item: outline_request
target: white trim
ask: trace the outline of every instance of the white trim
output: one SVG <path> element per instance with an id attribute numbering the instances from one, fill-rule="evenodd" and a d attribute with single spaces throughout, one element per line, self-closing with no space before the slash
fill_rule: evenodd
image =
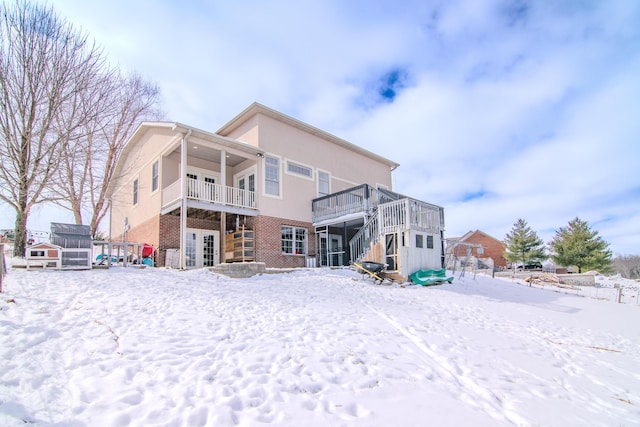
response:
<path id="1" fill-rule="evenodd" d="M 135 208 L 136 207 L 140 204 L 140 192 L 141 194 L 140 188 L 141 190 L 140 181 L 140 175 L 139 173 L 135 175 L 134 176 L 131 182 L 132 185 L 131 190 L 132 188 L 131 199 L 132 204 L 131 206 Z"/>
<path id="2" fill-rule="evenodd" d="M 160 158 L 155 158 L 151 163 L 151 194 L 157 193 L 161 188 L 161 184 L 160 180 L 161 174 L 160 165 L 161 163 Z M 157 163 L 159 165 L 158 166 L 157 186 L 155 190 L 153 188 L 153 165 Z"/>
<path id="3" fill-rule="evenodd" d="M 294 159 L 285 158 L 284 161 L 285 165 L 284 169 L 284 173 L 288 175 L 293 176 L 311 181 L 314 181 L 314 167 L 311 166 L 304 163 L 293 160 Z M 311 175 L 308 176 L 294 172 L 289 171 L 289 164 L 297 166 L 308 169 Z"/>
<path id="4" fill-rule="evenodd" d="M 281 245 L 281 254 L 284 256 L 306 256 L 309 251 L 308 244 L 309 246 L 309 230 L 304 227 L 299 227 L 285 224 L 281 224 L 281 240 L 280 238 Z M 282 228 L 287 227 L 292 229 L 292 253 L 289 253 L 282 251 Z M 298 230 L 304 230 L 304 236 L 305 234 L 304 243 L 304 253 L 295 253 L 297 240 L 296 239 L 297 234 L 296 231 Z"/>
<path id="5" fill-rule="evenodd" d="M 316 188 L 316 192 L 318 197 L 322 197 L 322 196 L 331 194 L 331 190 L 332 186 L 331 183 L 332 179 L 332 175 L 330 171 L 328 171 L 321 169 L 317 168 L 316 171 L 316 179 L 317 183 Z M 320 192 L 320 188 L 319 188 L 321 180 L 320 181 L 319 174 L 321 173 L 326 173 L 329 177 L 329 191 L 325 194 L 321 194 Z"/>
<path id="6" fill-rule="evenodd" d="M 191 233 L 195 234 L 195 256 L 194 265 L 188 267 L 190 268 L 204 268 L 203 258 L 204 260 L 204 235 L 214 235 L 214 257 L 213 262 L 215 266 L 220 263 L 220 230 L 210 230 L 202 229 L 186 228 L 185 237 L 185 243 L 186 241 L 186 234 Z M 185 267 L 186 265 L 186 259 L 185 261 Z M 185 255 L 186 257 L 186 250 Z"/>
<path id="7" fill-rule="evenodd" d="M 283 158 L 278 155 L 266 153 L 262 161 L 263 165 L 263 169 L 261 178 L 262 184 L 262 192 L 263 196 L 283 200 Z M 278 195 L 270 194 L 266 192 L 266 175 L 267 167 L 266 162 L 268 157 L 270 157 L 278 159 L 278 175 L 279 193 Z"/>
<path id="8" fill-rule="evenodd" d="M 257 169 L 256 165 L 253 165 L 233 175 L 233 186 L 234 188 L 238 188 L 238 182 L 240 178 L 248 178 L 249 175 L 253 174 L 254 176 L 254 183 L 255 187 L 254 192 L 257 193 L 257 178 L 258 176 Z"/>
<path id="9" fill-rule="evenodd" d="M 357 186 L 363 183 L 358 183 L 342 178 L 334 176 L 332 176 L 332 179 L 346 183 L 352 186 Z"/>

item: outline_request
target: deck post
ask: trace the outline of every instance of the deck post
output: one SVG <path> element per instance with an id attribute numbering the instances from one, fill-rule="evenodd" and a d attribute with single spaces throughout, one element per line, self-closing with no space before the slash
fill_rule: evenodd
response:
<path id="1" fill-rule="evenodd" d="M 220 182 L 222 190 L 222 201 L 221 199 L 222 204 L 226 204 L 227 200 L 226 199 L 227 188 L 226 179 L 226 150 L 222 150 L 220 153 Z"/>
<path id="2" fill-rule="evenodd" d="M 187 141 L 192 132 L 190 128 L 181 140 L 181 157 L 180 168 L 181 178 L 180 176 L 181 184 L 181 194 L 180 217 L 181 220 L 180 225 L 180 246 L 179 269 L 181 270 L 185 269 L 186 246 L 187 211 L 186 203 L 187 189 L 187 181 L 186 177 L 187 165 Z"/>

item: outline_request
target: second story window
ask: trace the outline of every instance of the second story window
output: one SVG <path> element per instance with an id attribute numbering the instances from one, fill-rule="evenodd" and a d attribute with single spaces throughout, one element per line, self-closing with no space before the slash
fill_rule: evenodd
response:
<path id="1" fill-rule="evenodd" d="M 308 178 L 312 178 L 312 169 L 306 166 L 300 165 L 300 164 L 289 161 L 287 161 L 287 172 L 290 173 L 302 176 Z"/>
<path id="2" fill-rule="evenodd" d="M 152 192 L 157 190 L 158 189 L 159 179 L 159 162 L 157 161 L 153 163 L 152 168 Z"/>
<path id="3" fill-rule="evenodd" d="M 278 158 L 270 156 L 265 156 L 265 193 L 269 195 L 280 196 L 280 162 Z"/>
<path id="4" fill-rule="evenodd" d="M 318 195 L 320 196 L 324 196 L 330 194 L 330 176 L 328 172 L 320 171 L 318 171 Z"/>
<path id="5" fill-rule="evenodd" d="M 133 182 L 133 205 L 136 205 L 138 202 L 138 191 L 139 183 L 138 179 L 135 179 Z"/>

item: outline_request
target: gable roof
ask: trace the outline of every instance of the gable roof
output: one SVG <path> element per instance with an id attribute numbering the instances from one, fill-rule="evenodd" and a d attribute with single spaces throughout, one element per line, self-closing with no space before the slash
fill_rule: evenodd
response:
<path id="1" fill-rule="evenodd" d="M 482 231 L 477 229 L 477 230 L 468 232 L 461 237 L 459 239 L 460 243 L 466 240 L 475 234 L 481 234 L 488 238 L 492 239 L 501 244 L 503 244 L 502 241 Z"/>
<path id="2" fill-rule="evenodd" d="M 27 246 L 26 248 L 29 249 L 63 249 L 59 246 L 51 243 L 44 242 L 40 242 L 32 245 Z"/>
<path id="3" fill-rule="evenodd" d="M 397 168 L 399 164 L 356 145 L 327 132 L 280 112 L 265 106 L 257 102 L 253 102 L 250 106 L 237 115 L 219 129 L 216 133 L 222 135 L 228 135 L 252 117 L 258 114 L 261 114 L 308 133 L 329 141 L 337 145 L 388 165 L 392 171 Z"/>

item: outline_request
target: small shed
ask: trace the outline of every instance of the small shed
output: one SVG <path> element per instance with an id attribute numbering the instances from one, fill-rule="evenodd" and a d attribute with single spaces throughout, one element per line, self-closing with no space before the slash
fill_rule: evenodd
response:
<path id="1" fill-rule="evenodd" d="M 32 266 L 37 265 L 46 268 L 52 267 L 57 269 L 61 269 L 62 253 L 62 248 L 58 245 L 47 243 L 37 243 L 26 248 L 26 268 L 28 269 Z"/>
<path id="2" fill-rule="evenodd" d="M 91 269 L 92 265 L 92 249 L 93 247 L 90 227 L 85 225 L 55 223 L 51 223 L 51 229 L 50 240 L 52 244 L 57 245 L 61 247 L 61 268 L 66 269 Z"/>

